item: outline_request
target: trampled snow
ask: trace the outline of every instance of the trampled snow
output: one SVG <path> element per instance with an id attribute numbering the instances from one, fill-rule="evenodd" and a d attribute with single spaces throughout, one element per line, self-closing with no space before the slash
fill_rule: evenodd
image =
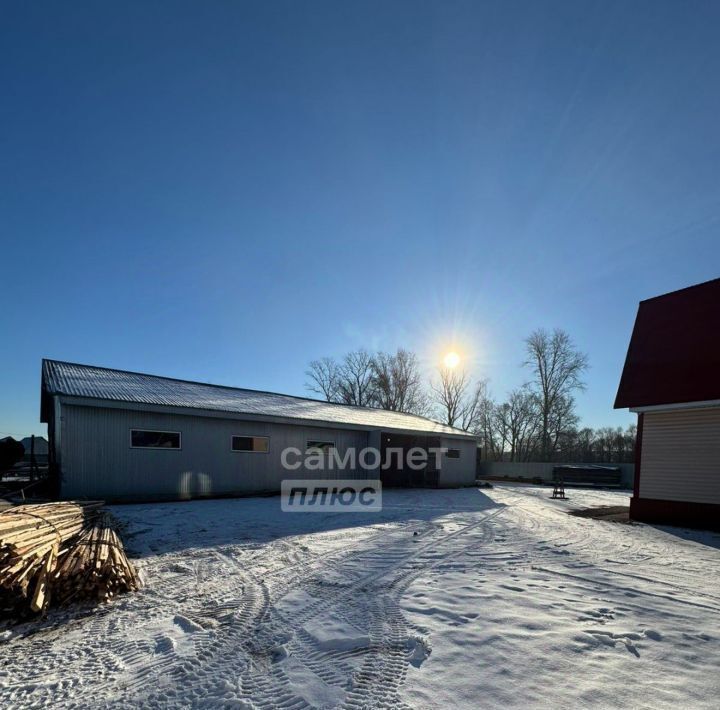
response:
<path id="1" fill-rule="evenodd" d="M 720 535 L 644 525 L 629 525 L 569 516 L 567 510 L 591 505 L 626 505 L 628 493 L 570 490 L 568 501 L 551 501 L 548 489 L 511 485 L 487 489 L 385 491 L 382 513 L 283 514 L 279 497 L 122 506 L 113 511 L 127 526 L 124 537 L 147 586 L 97 610 L 87 608 L 52 614 L 44 623 L 0 629 L 0 703 L 3 707 L 78 706 L 354 708 L 416 707 L 717 708 L 720 695 Z"/>

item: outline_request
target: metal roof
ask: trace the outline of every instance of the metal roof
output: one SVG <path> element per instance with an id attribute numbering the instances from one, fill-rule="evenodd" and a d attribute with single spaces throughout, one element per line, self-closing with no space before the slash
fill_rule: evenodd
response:
<path id="1" fill-rule="evenodd" d="M 640 303 L 615 403 L 615 408 L 654 406 L 720 400 L 720 278 L 710 281 L 646 300 Z"/>
<path id="2" fill-rule="evenodd" d="M 421 416 L 379 409 L 334 403 L 282 394 L 201 383 L 133 372 L 45 359 L 42 365 L 42 396 L 45 401 L 48 395 L 58 395 L 131 403 L 276 417 L 341 426 L 348 425 L 470 437 L 474 436 L 461 430 L 441 424 Z M 46 411 L 46 401 L 41 408 Z"/>

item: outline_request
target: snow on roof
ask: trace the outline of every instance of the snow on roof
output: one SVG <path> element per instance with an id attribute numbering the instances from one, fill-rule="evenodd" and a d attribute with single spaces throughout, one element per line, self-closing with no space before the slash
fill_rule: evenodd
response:
<path id="1" fill-rule="evenodd" d="M 615 408 L 635 407 L 705 401 L 720 399 L 720 278 L 646 300 L 640 303 L 615 403 Z"/>
<path id="2" fill-rule="evenodd" d="M 277 417 L 326 423 L 333 425 L 349 425 L 471 437 L 467 432 L 441 424 L 421 416 L 379 409 L 340 404 L 282 394 L 201 383 L 133 372 L 52 360 L 43 360 L 42 373 L 42 388 L 43 400 L 49 395 L 59 395 L 134 403 Z"/>

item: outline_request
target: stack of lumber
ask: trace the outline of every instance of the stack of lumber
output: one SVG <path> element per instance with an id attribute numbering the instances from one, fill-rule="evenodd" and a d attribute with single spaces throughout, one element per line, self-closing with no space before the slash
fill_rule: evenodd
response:
<path id="1" fill-rule="evenodd" d="M 122 544 L 109 519 L 105 517 L 95 522 L 92 526 L 84 529 L 61 558 L 52 576 L 53 593 L 59 603 L 63 604 L 72 601 L 84 601 L 91 600 L 108 601 L 118 593 L 138 590 L 140 583 L 132 565 L 126 557 Z"/>
<path id="2" fill-rule="evenodd" d="M 0 612 L 16 617 L 46 610 L 53 595 L 57 592 L 57 602 L 73 599 L 108 599 L 117 592 L 138 588 L 137 577 L 107 516 L 100 516 L 101 502 L 59 502 L 55 503 L 24 505 L 9 509 L 0 514 Z"/>

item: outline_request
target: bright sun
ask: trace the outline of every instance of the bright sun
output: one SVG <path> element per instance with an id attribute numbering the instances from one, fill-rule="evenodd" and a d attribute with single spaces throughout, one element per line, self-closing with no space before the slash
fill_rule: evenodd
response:
<path id="1" fill-rule="evenodd" d="M 460 361 L 460 357 L 455 351 L 450 351 L 444 356 L 443 361 L 445 367 L 451 369 L 456 368 Z"/>

